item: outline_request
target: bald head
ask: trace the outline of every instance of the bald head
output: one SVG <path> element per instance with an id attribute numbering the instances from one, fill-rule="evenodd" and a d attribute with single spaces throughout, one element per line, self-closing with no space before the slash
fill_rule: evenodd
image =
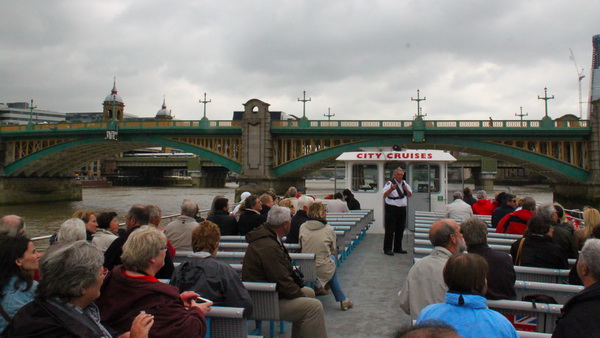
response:
<path id="1" fill-rule="evenodd" d="M 181 215 L 187 216 L 193 218 L 198 214 L 199 209 L 198 205 L 194 202 L 190 200 L 186 199 L 187 200 L 184 200 L 181 206 Z"/>
<path id="2" fill-rule="evenodd" d="M 22 236 L 25 234 L 25 225 L 24 221 L 20 216 L 14 215 L 6 215 L 0 219 L 0 234 L 4 234 L 11 237 Z"/>
<path id="3" fill-rule="evenodd" d="M 440 219 L 435 222 L 432 225 L 429 232 L 429 238 L 433 246 L 441 246 L 453 253 L 463 252 L 466 248 L 466 246 L 458 224 L 453 219 Z"/>

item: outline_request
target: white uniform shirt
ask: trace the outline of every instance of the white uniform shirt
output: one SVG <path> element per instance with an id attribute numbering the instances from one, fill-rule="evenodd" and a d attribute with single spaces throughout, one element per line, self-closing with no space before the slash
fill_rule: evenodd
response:
<path id="1" fill-rule="evenodd" d="M 399 189 L 405 194 L 403 198 L 399 199 L 393 199 L 387 198 L 390 197 L 399 197 L 398 193 L 395 188 L 392 192 L 391 192 L 389 196 L 385 198 L 385 203 L 391 205 L 401 207 L 406 207 L 407 205 L 407 198 L 405 192 L 401 186 L 398 186 L 398 190 Z M 383 195 L 389 189 L 392 184 L 392 181 L 388 181 L 382 190 Z M 402 184 L 405 186 L 408 191 L 412 193 L 412 189 L 411 188 L 405 180 L 402 180 Z"/>

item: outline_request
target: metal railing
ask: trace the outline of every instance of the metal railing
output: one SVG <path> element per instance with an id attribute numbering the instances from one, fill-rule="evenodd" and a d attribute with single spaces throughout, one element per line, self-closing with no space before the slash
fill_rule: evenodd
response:
<path id="1" fill-rule="evenodd" d="M 541 120 L 500 120 L 496 121 L 484 120 L 443 120 L 431 121 L 425 120 L 423 122 L 426 128 L 541 128 Z M 355 128 L 412 128 L 414 120 L 388 121 L 342 120 L 318 120 L 314 121 L 309 121 L 309 127 Z M 588 120 L 567 121 L 557 120 L 552 120 L 553 127 L 562 128 L 585 128 L 590 126 Z M 300 121 L 296 120 L 271 121 L 272 127 L 299 127 Z"/>
<path id="2" fill-rule="evenodd" d="M 29 125 L 25 124 L 19 125 L 0 125 L 0 132 L 27 131 L 38 131 L 49 130 L 53 131 L 60 130 L 102 129 L 107 129 L 111 121 L 107 122 L 97 122 L 75 123 L 69 123 L 65 122 L 45 124 L 37 124 Z M 136 120 L 131 121 L 127 120 L 118 122 L 118 128 L 162 128 L 185 127 L 202 128 L 204 127 L 199 120 L 154 121 Z M 222 128 L 241 127 L 241 121 L 222 120 L 208 121 L 208 127 L 213 128 L 224 127 Z"/>
<path id="3" fill-rule="evenodd" d="M 423 122 L 426 128 L 541 128 L 541 120 L 500 120 L 496 121 L 486 120 L 425 120 Z M 415 120 L 389 120 L 385 121 L 365 120 L 314 120 L 308 122 L 308 127 L 314 128 L 412 128 Z M 110 122 L 68 123 L 64 122 L 47 124 L 0 125 L 0 132 L 58 130 L 106 129 Z M 118 128 L 168 128 L 181 127 L 206 128 L 205 122 L 198 120 L 155 121 L 141 120 L 126 120 L 118 122 Z M 589 120 L 577 120 L 573 121 L 553 120 L 552 126 L 558 128 L 586 128 L 590 126 Z M 217 120 L 208 122 L 208 128 L 241 128 L 242 121 L 238 120 Z M 296 128 L 300 126 L 300 120 L 278 120 L 270 122 L 272 127 Z"/>

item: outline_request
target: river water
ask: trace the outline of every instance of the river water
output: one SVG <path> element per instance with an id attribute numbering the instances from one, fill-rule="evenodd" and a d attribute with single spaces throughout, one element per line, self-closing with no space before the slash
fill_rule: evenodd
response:
<path id="1" fill-rule="evenodd" d="M 51 234 L 57 231 L 61 223 L 70 217 L 75 211 L 83 209 L 93 210 L 97 212 L 110 211 L 117 212 L 119 221 L 124 223 L 124 217 L 128 209 L 135 204 L 155 204 L 161 207 L 164 215 L 179 214 L 181 202 L 185 199 L 190 199 L 198 203 L 201 209 L 209 209 L 215 195 L 225 195 L 232 203 L 237 183 L 228 183 L 222 188 L 161 187 L 129 187 L 87 188 L 83 189 L 83 200 L 75 202 L 53 202 L 6 206 L 0 206 L 0 215 L 17 214 L 25 219 L 27 228 L 27 236 L 32 237 Z M 538 186 L 514 187 L 496 187 L 496 191 L 509 191 L 520 196 L 532 195 L 539 203 L 552 202 L 552 193 L 549 187 L 540 185 Z M 339 189 L 344 186 L 343 181 L 334 182 L 326 180 L 306 180 L 307 193 L 319 198 L 334 192 L 334 184 Z M 462 190 L 461 185 L 450 185 L 449 194 L 456 190 Z M 493 197 L 492 191 L 488 197 Z"/>

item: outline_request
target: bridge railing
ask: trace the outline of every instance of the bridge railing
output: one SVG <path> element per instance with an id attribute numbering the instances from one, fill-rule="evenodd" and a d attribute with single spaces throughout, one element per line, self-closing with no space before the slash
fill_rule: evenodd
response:
<path id="1" fill-rule="evenodd" d="M 496 121 L 492 120 L 449 120 L 427 121 L 424 121 L 426 128 L 524 128 L 539 128 L 542 122 L 538 120 L 500 120 Z M 356 120 L 332 120 L 330 121 L 322 120 L 309 121 L 309 127 L 328 127 L 351 128 L 412 128 L 414 120 L 386 121 Z M 583 120 L 573 121 L 553 120 L 553 126 L 560 128 L 580 128 L 589 126 L 589 120 Z M 299 127 L 299 120 L 283 120 L 281 121 L 271 121 L 272 127 Z"/>
<path id="2" fill-rule="evenodd" d="M 430 121 L 424 120 L 425 128 L 539 128 L 542 123 L 538 120 L 463 120 L 446 120 Z M 382 121 L 366 120 L 314 120 L 309 122 L 309 127 L 360 128 L 413 128 L 413 120 Z M 0 125 L 0 132 L 27 131 L 58 130 L 97 129 L 108 129 L 108 122 L 63 123 L 23 125 Z M 118 128 L 159 128 L 190 127 L 203 128 L 202 121 L 198 120 L 177 120 L 171 121 L 153 120 L 127 120 L 118 122 Z M 569 121 L 553 120 L 553 127 L 562 128 L 583 128 L 591 126 L 588 120 Z M 214 128 L 241 127 L 242 121 L 220 120 L 209 121 L 208 128 Z M 272 127 L 299 127 L 300 120 L 282 120 L 270 122 Z"/>
<path id="3" fill-rule="evenodd" d="M 96 122 L 74 123 L 60 122 L 62 123 L 42 124 L 34 124 L 30 126 L 26 124 L 16 125 L 0 125 L 0 132 L 24 131 L 61 130 L 94 129 L 104 129 L 108 128 L 108 122 Z M 164 121 L 158 120 L 154 121 L 142 120 L 126 120 L 118 122 L 118 128 L 156 128 L 191 127 L 195 127 L 199 128 L 203 127 L 200 120 L 186 120 Z M 222 120 L 217 120 L 213 121 L 209 121 L 208 126 L 212 128 L 225 127 L 241 127 L 241 121 Z"/>

